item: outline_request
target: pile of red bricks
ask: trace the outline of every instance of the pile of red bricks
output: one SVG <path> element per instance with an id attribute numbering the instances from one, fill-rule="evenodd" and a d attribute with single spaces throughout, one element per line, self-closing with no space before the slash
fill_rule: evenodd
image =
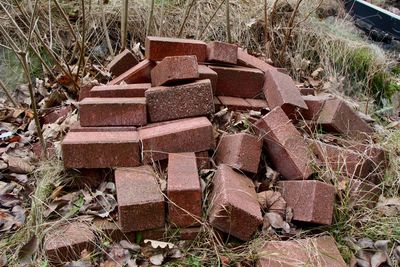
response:
<path id="1" fill-rule="evenodd" d="M 293 223 L 332 224 L 336 188 L 331 184 L 313 178 L 317 168 L 328 168 L 334 170 L 342 180 L 350 182 L 353 201 L 368 197 L 368 201 L 376 196 L 366 196 L 365 191 L 371 192 L 379 178 L 375 173 L 385 163 L 385 155 L 381 149 L 363 143 L 373 131 L 345 102 L 331 96 L 319 95 L 315 97 L 313 90 L 303 90 L 296 85 L 291 77 L 261 60 L 248 54 L 235 45 L 219 42 L 205 43 L 201 41 L 154 37 L 147 37 L 145 47 L 146 59 L 138 63 L 127 50 L 111 63 L 110 70 L 118 76 L 106 85 L 93 87 L 87 97 L 80 101 L 80 125 L 71 129 L 62 142 L 64 167 L 85 170 L 111 168 L 115 170 L 114 174 L 119 209 L 118 222 L 120 229 L 127 237 L 138 231 L 145 238 L 162 238 L 166 224 L 173 228 L 179 228 L 182 239 L 196 237 L 202 223 L 207 221 L 215 229 L 244 241 L 250 240 L 263 223 L 263 217 L 259 202 L 261 187 L 256 188 L 257 182 L 249 177 L 260 180 L 265 172 L 265 166 L 259 160 L 265 157 L 269 165 L 281 175 L 276 187 L 287 206 L 293 210 Z M 252 125 L 246 132 L 227 133 L 219 137 L 212 124 L 213 114 L 224 107 L 234 112 L 269 111 L 259 119 L 249 118 Z M 304 124 L 308 130 L 318 129 L 348 137 L 348 143 L 339 145 L 329 144 L 307 138 Z M 198 169 L 209 167 L 208 156 L 212 155 L 217 169 L 212 182 L 212 190 L 204 200 Z M 153 168 L 157 162 L 167 165 L 167 185 L 164 192 L 160 186 L 161 176 Z M 335 243 L 328 240 L 323 248 L 329 251 Z M 259 266 L 268 266 L 269 259 L 263 258 Z M 105 229 L 115 231 L 109 224 Z M 281 247 L 279 243 L 266 246 Z"/>

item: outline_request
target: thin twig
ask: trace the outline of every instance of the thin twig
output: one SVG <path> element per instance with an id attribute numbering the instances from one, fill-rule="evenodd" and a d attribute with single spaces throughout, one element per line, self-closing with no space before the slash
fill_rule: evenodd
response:
<path id="1" fill-rule="evenodd" d="M 128 13 L 128 9 L 129 5 L 128 4 L 128 0 L 123 0 L 122 4 L 121 19 L 121 51 L 125 50 L 126 49 L 127 41 L 127 31 Z"/>
<path id="2" fill-rule="evenodd" d="M 148 19 L 147 23 L 146 32 L 146 36 L 150 35 L 153 18 L 154 8 L 155 1 L 153 0 L 151 0 L 150 5 L 150 10 Z"/>
<path id="3" fill-rule="evenodd" d="M 197 39 L 202 39 L 202 37 L 204 33 L 210 24 L 212 20 L 213 20 L 217 13 L 225 2 L 225 0 L 222 0 L 210 18 L 207 22 L 205 26 L 201 32 L 197 37 Z"/>
<path id="4" fill-rule="evenodd" d="M 0 87 L 1 87 L 3 91 L 6 95 L 9 100 L 13 105 L 14 107 L 18 108 L 20 107 L 11 95 L 9 91 L 6 86 L 0 78 Z"/>
<path id="5" fill-rule="evenodd" d="M 189 16 L 191 9 L 193 6 L 196 0 L 192 0 L 188 5 L 186 8 L 185 12 L 185 16 L 183 21 L 180 27 L 179 34 L 178 32 L 178 37 L 181 37 L 187 20 Z M 151 0 L 153 1 L 155 0 Z"/>
<path id="6" fill-rule="evenodd" d="M 104 8 L 104 0 L 99 0 L 100 4 L 101 19 L 104 33 L 106 39 L 107 47 L 108 45 L 109 52 L 111 56 L 114 56 L 114 52 L 112 46 L 109 36 L 107 25 L 105 17 Z"/>
<path id="7" fill-rule="evenodd" d="M 84 66 L 85 62 L 84 56 L 85 56 L 85 41 L 86 34 L 85 30 L 86 22 L 85 3 L 85 0 L 81 0 L 82 14 L 82 22 L 81 45 L 81 51 L 78 63 L 78 67 L 76 77 L 76 83 L 77 83 L 79 78 L 79 74 L 82 67 L 84 73 L 83 74 L 82 76 L 84 77 L 85 75 L 85 70 Z"/>
<path id="8" fill-rule="evenodd" d="M 160 19 L 160 24 L 158 34 L 158 36 L 162 36 L 163 28 L 164 12 L 165 0 L 161 0 L 161 4 Z"/>
<path id="9" fill-rule="evenodd" d="M 227 42 L 230 43 L 232 42 L 231 35 L 230 18 L 230 4 L 229 0 L 226 0 L 226 22 L 227 38 Z"/>

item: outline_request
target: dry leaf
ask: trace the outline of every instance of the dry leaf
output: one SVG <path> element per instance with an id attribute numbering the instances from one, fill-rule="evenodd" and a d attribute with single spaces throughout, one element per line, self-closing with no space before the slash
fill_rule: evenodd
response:
<path id="1" fill-rule="evenodd" d="M 149 260 L 152 264 L 157 266 L 161 266 L 164 260 L 164 258 L 163 254 L 158 254 L 151 256 L 149 259 Z"/>
<path id="2" fill-rule="evenodd" d="M 387 261 L 387 255 L 386 253 L 382 251 L 378 251 L 372 256 L 371 261 L 371 267 L 378 267 L 382 264 Z"/>
<path id="3" fill-rule="evenodd" d="M 157 248 L 161 248 L 163 249 L 169 247 L 167 248 L 172 249 L 175 245 L 171 243 L 167 242 L 164 242 L 155 240 L 145 239 L 144 242 L 146 244 L 150 244 L 152 248 L 157 249 Z"/>
<path id="4" fill-rule="evenodd" d="M 32 259 L 32 255 L 37 251 L 38 245 L 38 241 L 35 235 L 33 235 L 31 239 L 20 249 L 18 256 L 20 260 L 18 261 L 22 264 L 27 264 L 31 263 Z"/>

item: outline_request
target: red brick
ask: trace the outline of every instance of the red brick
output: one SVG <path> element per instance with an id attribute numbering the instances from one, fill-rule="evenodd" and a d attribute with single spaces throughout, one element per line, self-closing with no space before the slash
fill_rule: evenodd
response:
<path id="1" fill-rule="evenodd" d="M 278 188 L 287 203 L 287 206 L 293 209 L 293 221 L 312 223 L 317 224 L 330 225 L 332 222 L 334 201 L 335 197 L 335 190 L 334 186 L 315 180 L 311 180 L 307 181 L 282 181 L 278 182 Z"/>
<path id="2" fill-rule="evenodd" d="M 266 100 L 262 99 L 252 99 L 246 98 L 248 99 L 245 99 L 250 105 L 251 110 L 259 111 L 263 109 L 268 109 L 268 105 Z"/>
<path id="3" fill-rule="evenodd" d="M 255 98 L 261 96 L 262 92 L 262 88 L 264 83 L 264 77 L 263 72 L 257 69 L 252 68 L 240 67 L 234 67 L 212 66 L 210 65 L 209 67 L 218 74 L 218 79 L 217 86 L 216 95 L 221 96 L 229 96 L 247 98 Z"/>
<path id="4" fill-rule="evenodd" d="M 133 126 L 129 126 L 123 127 L 124 126 L 118 127 L 82 127 L 78 121 L 76 124 L 71 125 L 69 132 L 118 132 L 123 131 L 121 132 L 128 131 L 135 131 L 138 129 L 137 128 Z"/>
<path id="5" fill-rule="evenodd" d="M 246 241 L 250 239 L 257 229 L 262 223 L 262 218 L 260 206 L 258 202 L 254 184 L 250 179 L 243 175 L 236 172 L 227 165 L 221 164 L 219 167 L 213 179 L 213 190 L 209 200 L 210 206 L 209 221 L 212 226 L 239 239 Z"/>
<path id="6" fill-rule="evenodd" d="M 62 120 L 66 118 L 69 113 L 72 112 L 72 108 L 69 106 L 65 106 L 56 109 L 48 113 L 40 119 L 42 124 L 46 124 L 55 123 L 58 119 L 62 118 Z"/>
<path id="7" fill-rule="evenodd" d="M 96 80 L 96 84 L 95 82 L 87 84 L 81 85 L 80 88 L 79 92 L 79 96 L 78 100 L 81 101 L 85 98 L 88 97 L 90 97 L 90 91 L 93 87 L 98 85 L 99 84 Z"/>
<path id="8" fill-rule="evenodd" d="M 70 261 L 79 260 L 81 257 L 81 251 L 86 250 L 89 252 L 93 251 L 95 247 L 95 236 L 88 225 L 80 222 L 68 222 L 68 223 L 54 228 L 46 234 L 44 242 L 44 247 L 48 260 L 53 264 L 62 265 L 62 264 Z"/>
<path id="9" fill-rule="evenodd" d="M 303 96 L 303 100 L 304 100 L 308 108 L 308 110 L 304 109 L 301 110 L 301 115 L 303 119 L 308 120 L 317 120 L 319 115 L 326 101 L 335 98 L 331 95 L 316 95 L 318 96 L 310 95 L 306 95 L 308 96 Z"/>
<path id="10" fill-rule="evenodd" d="M 374 171 L 374 165 L 365 154 L 359 152 L 354 150 L 341 147 L 329 144 L 324 143 L 319 141 L 312 140 L 311 142 L 314 150 L 313 151 L 317 158 L 316 160 L 318 164 L 341 175 L 349 177 L 366 178 Z"/>
<path id="11" fill-rule="evenodd" d="M 98 168 L 121 167 L 134 167 L 140 165 L 140 152 L 139 141 L 137 132 L 69 132 L 61 143 L 64 164 L 65 168 Z"/>
<path id="12" fill-rule="evenodd" d="M 214 107 L 212 90 L 210 80 L 200 80 L 193 83 L 173 86 L 165 87 L 166 86 L 154 87 L 146 91 L 145 94 L 150 121 L 157 122 L 183 118 L 199 116 L 211 114 L 214 112 Z"/>
<path id="13" fill-rule="evenodd" d="M 239 48 L 238 51 L 238 64 L 242 66 L 253 67 L 251 68 L 256 68 L 264 72 L 264 73 L 269 70 L 275 70 L 276 68 L 262 60 L 251 55 Z"/>
<path id="14" fill-rule="evenodd" d="M 139 83 L 135 84 L 112 85 L 110 85 L 94 86 L 90 91 L 90 97 L 116 98 L 125 97 L 131 98 L 134 97 L 144 97 L 145 93 L 145 91 L 151 87 L 151 83 Z"/>
<path id="15" fill-rule="evenodd" d="M 295 113 L 296 108 L 307 109 L 307 105 L 302 98 L 300 93 L 294 82 L 291 77 L 287 75 L 277 71 L 271 70 L 265 71 L 265 81 L 263 91 L 267 100 L 268 104 L 271 109 L 280 106 L 288 116 Z"/>
<path id="16" fill-rule="evenodd" d="M 214 95 L 215 94 L 217 86 L 218 77 L 217 73 L 205 65 L 198 65 L 199 79 L 209 79 L 211 82 Z"/>
<path id="17" fill-rule="evenodd" d="M 307 88 L 302 86 L 298 86 L 298 88 L 300 92 L 300 93 L 302 96 L 311 95 L 315 95 L 315 89 L 313 88 Z"/>
<path id="18" fill-rule="evenodd" d="M 196 157 L 197 166 L 199 170 L 202 169 L 207 169 L 211 168 L 210 158 L 208 152 L 209 151 L 200 151 L 202 152 L 197 152 L 195 153 Z"/>
<path id="19" fill-rule="evenodd" d="M 145 55 L 147 59 L 154 61 L 159 61 L 163 60 L 166 56 L 173 56 L 196 55 L 198 62 L 204 62 L 206 58 L 206 53 L 207 47 L 206 43 L 197 40 L 173 38 L 161 37 L 147 36 L 145 43 Z"/>
<path id="20" fill-rule="evenodd" d="M 226 107 L 230 110 L 237 111 L 245 111 L 250 110 L 251 106 L 250 105 L 245 99 L 237 97 L 223 96 L 219 96 L 218 98 L 221 104 L 221 105 Z"/>
<path id="21" fill-rule="evenodd" d="M 172 56 L 170 57 L 166 57 L 160 62 L 152 69 L 151 74 L 152 85 L 155 86 L 165 85 L 172 84 L 178 82 L 190 81 L 199 78 L 198 66 L 196 56 Z"/>
<path id="22" fill-rule="evenodd" d="M 133 67 L 139 63 L 135 56 L 134 56 L 132 52 L 127 49 L 125 49 L 125 50 L 117 55 L 107 66 L 107 68 L 113 75 L 118 76 L 122 74 L 126 71 L 132 67 Z"/>
<path id="23" fill-rule="evenodd" d="M 196 118 L 184 119 L 151 125 L 139 129 L 139 137 L 142 143 L 143 155 L 143 162 L 148 163 L 168 158 L 168 153 L 198 152 L 214 148 L 215 144 L 214 143 L 213 128 L 211 122 L 205 117 L 198 117 Z"/>
<path id="24" fill-rule="evenodd" d="M 115 222 L 109 221 L 105 219 L 95 219 L 92 225 L 96 228 L 100 235 L 104 235 L 111 240 L 115 242 L 119 242 L 122 240 L 127 240 L 131 242 L 136 242 L 136 237 L 135 232 L 131 232 L 125 233 L 122 232 L 120 226 Z"/>
<path id="25" fill-rule="evenodd" d="M 212 61 L 231 64 L 237 64 L 237 59 L 238 49 L 237 45 L 222 42 L 216 41 L 214 41 L 207 44 L 207 61 Z"/>
<path id="26" fill-rule="evenodd" d="M 168 163 L 168 175 L 167 194 L 169 201 L 168 207 L 169 215 L 168 214 L 169 223 L 177 227 L 187 227 L 199 224 L 199 220 L 201 219 L 202 205 L 202 194 L 195 155 L 192 151 L 191 153 L 169 154 Z"/>
<path id="27" fill-rule="evenodd" d="M 139 231 L 159 228 L 164 226 L 165 222 L 165 211 L 164 198 L 158 183 L 156 175 L 151 167 L 147 165 L 134 168 L 123 168 L 115 170 L 115 179 L 117 198 L 118 202 L 119 220 L 120 225 L 123 232 Z"/>
<path id="28" fill-rule="evenodd" d="M 351 138 L 355 138 L 357 139 L 364 138 L 372 133 L 373 131 L 370 126 L 357 115 L 344 101 L 337 99 L 326 101 L 322 109 L 318 118 L 317 123 L 321 125 L 326 131 L 330 131 L 342 134 Z"/>
<path id="29" fill-rule="evenodd" d="M 283 241 L 268 241 L 258 253 L 259 259 L 257 263 L 257 267 L 292 267 L 307 266 L 330 267 L 345 267 L 347 266 L 342 257 L 337 247 L 333 238 L 329 236 L 320 236 L 322 237 Z"/>
<path id="30" fill-rule="evenodd" d="M 313 173 L 310 163 L 312 158 L 307 144 L 299 132 L 290 121 L 284 112 L 280 107 L 276 107 L 266 115 L 257 121 L 255 125 L 264 141 L 264 143 L 267 149 L 267 153 L 275 167 L 277 171 L 281 173 L 285 178 L 290 180 L 299 179 L 306 179 Z"/>
<path id="31" fill-rule="evenodd" d="M 359 208 L 366 207 L 373 208 L 377 202 L 382 192 L 378 186 L 371 183 L 367 181 L 358 179 L 350 178 L 343 178 L 340 183 L 345 183 L 345 189 L 343 197 L 344 197 L 343 201 L 347 202 L 350 207 L 354 207 Z"/>
<path id="32" fill-rule="evenodd" d="M 155 67 L 156 63 L 153 62 L 146 59 L 129 69 L 125 72 L 109 82 L 108 85 L 115 85 L 123 83 L 127 84 L 140 83 L 150 83 L 151 81 L 151 70 Z"/>
<path id="33" fill-rule="evenodd" d="M 233 168 L 253 173 L 257 173 L 261 154 L 262 145 L 262 141 L 258 137 L 245 133 L 239 133 L 237 134 L 225 135 L 221 137 L 220 143 L 217 147 L 215 158 L 217 164 L 224 164 L 228 165 Z"/>
<path id="34" fill-rule="evenodd" d="M 80 124 L 85 127 L 90 126 L 138 126 L 147 124 L 146 98 L 86 98 L 79 103 L 80 111 Z"/>

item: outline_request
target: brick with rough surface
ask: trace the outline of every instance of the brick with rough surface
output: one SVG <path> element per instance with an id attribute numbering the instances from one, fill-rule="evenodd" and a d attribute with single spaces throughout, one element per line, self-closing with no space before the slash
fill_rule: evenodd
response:
<path id="1" fill-rule="evenodd" d="M 152 69 L 151 74 L 152 86 L 156 86 L 167 85 L 177 83 L 181 83 L 191 81 L 199 78 L 198 65 L 197 60 L 195 56 L 169 56 L 171 57 L 166 57 L 160 62 Z"/>
<path id="2" fill-rule="evenodd" d="M 138 130 L 140 139 L 142 144 L 143 154 L 143 163 L 149 163 L 167 158 L 169 153 L 198 152 L 213 149 L 215 145 L 214 140 L 212 124 L 206 117 L 197 117 L 195 118 L 191 118 L 153 124 L 149 125 Z"/>
<path id="3" fill-rule="evenodd" d="M 216 66 L 210 65 L 209 67 L 218 74 L 218 78 L 217 85 L 216 95 L 221 96 L 227 96 L 247 98 L 253 98 L 260 97 L 262 93 L 262 89 L 264 82 L 264 76 L 263 72 L 257 69 L 244 67 L 236 67 Z"/>
<path id="4" fill-rule="evenodd" d="M 264 72 L 264 73 L 269 70 L 276 70 L 276 68 L 262 60 L 249 54 L 242 49 L 240 47 L 238 50 L 238 62 L 237 60 L 238 65 L 249 67 L 256 68 Z"/>
<path id="5" fill-rule="evenodd" d="M 144 92 L 151 87 L 151 83 L 138 83 L 136 84 L 111 85 L 105 85 L 97 86 L 93 87 L 90 91 L 90 97 L 115 98 L 125 97 L 129 98 L 140 97 L 144 97 Z"/>
<path id="6" fill-rule="evenodd" d="M 61 265 L 64 263 L 81 259 L 81 251 L 86 250 L 89 252 L 93 251 L 95 247 L 95 236 L 88 225 L 84 223 L 78 222 L 69 222 L 69 223 L 59 226 L 46 233 L 44 242 L 44 246 L 45 252 L 49 261 L 53 264 L 57 265 Z"/>
<path id="7" fill-rule="evenodd" d="M 108 238 L 115 242 L 119 242 L 122 240 L 127 240 L 131 242 L 136 242 L 136 237 L 135 232 L 133 232 L 123 233 L 120 227 L 117 222 L 110 221 L 106 219 L 95 219 L 93 223 L 94 228 L 101 234 L 99 235 L 104 235 Z"/>
<path id="8" fill-rule="evenodd" d="M 108 85 L 126 84 L 141 83 L 150 83 L 151 81 L 151 70 L 155 67 L 156 63 L 146 59 L 129 69 L 122 74 L 117 77 L 109 82 Z"/>
<path id="9" fill-rule="evenodd" d="M 215 94 L 217 86 L 218 77 L 217 73 L 205 65 L 198 65 L 199 78 L 200 80 L 204 79 L 208 79 L 212 82 L 211 83 L 213 91 L 213 94 Z"/>
<path id="10" fill-rule="evenodd" d="M 197 57 L 198 62 L 204 62 L 206 59 L 206 55 L 207 45 L 203 41 L 187 39 L 170 38 L 166 37 L 161 37 L 147 36 L 145 42 L 145 54 L 146 58 L 152 61 L 159 61 L 163 60 L 166 56 L 178 56 L 193 55 Z"/>
<path id="11" fill-rule="evenodd" d="M 317 120 L 320 113 L 326 101 L 334 98 L 334 96 L 330 95 L 318 95 L 316 96 L 312 95 L 308 95 L 306 96 L 302 96 L 302 97 L 306 104 L 308 108 L 307 110 L 303 108 L 300 112 L 303 119 L 308 120 Z"/>
<path id="12" fill-rule="evenodd" d="M 107 68 L 113 75 L 118 76 L 122 74 L 129 69 L 139 63 L 135 56 L 134 56 L 132 52 L 127 49 L 125 49 L 125 50 L 117 55 L 107 66 Z"/>
<path id="13" fill-rule="evenodd" d="M 123 127 L 125 126 L 117 127 L 84 127 L 80 125 L 79 120 L 78 122 L 70 126 L 69 132 L 110 132 L 129 131 L 135 131 L 138 129 L 137 128 L 133 126 L 129 126 Z"/>
<path id="14" fill-rule="evenodd" d="M 230 64 L 237 64 L 237 59 L 238 49 L 237 45 L 217 41 L 213 41 L 207 44 L 207 61 L 212 61 Z"/>
<path id="15" fill-rule="evenodd" d="M 245 133 L 239 133 L 237 134 L 231 134 L 222 136 L 220 142 L 217 147 L 215 158 L 216 164 L 225 164 L 230 166 L 233 168 L 253 173 L 257 173 L 261 154 L 262 144 L 262 140 L 255 136 Z"/>
<path id="16" fill-rule="evenodd" d="M 307 109 L 307 106 L 302 97 L 297 87 L 292 79 L 289 75 L 277 71 L 271 70 L 265 71 L 265 81 L 263 89 L 264 94 L 270 108 L 281 107 L 288 116 L 294 116 L 297 108 L 303 109 Z"/>
<path id="17" fill-rule="evenodd" d="M 248 99 L 245 99 L 250 105 L 251 110 L 259 111 L 263 109 L 267 109 L 269 108 L 266 100 L 262 99 L 252 99 L 246 98 Z"/>
<path id="18" fill-rule="evenodd" d="M 372 134 L 373 132 L 372 128 L 353 111 L 343 100 L 337 99 L 326 101 L 318 117 L 317 123 L 323 127 L 326 131 L 330 131 L 342 134 L 351 138 L 360 139 L 364 139 Z"/>
<path id="19" fill-rule="evenodd" d="M 155 173 L 149 165 L 132 168 L 119 168 L 115 170 L 115 180 L 117 199 L 118 203 L 119 221 L 121 228 L 123 232 L 139 231 L 159 228 L 164 226 L 165 222 L 165 210 L 164 199 Z"/>
<path id="20" fill-rule="evenodd" d="M 177 227 L 187 227 L 197 225 L 199 220 L 201 219 L 202 205 L 202 194 L 199 175 L 198 172 L 195 153 L 191 152 L 192 153 L 185 153 L 169 154 L 168 161 L 168 172 L 167 195 L 169 200 L 168 207 L 168 212 L 169 223 Z"/>
<path id="21" fill-rule="evenodd" d="M 184 118 L 200 116 L 212 114 L 214 110 L 213 96 L 211 84 L 210 80 L 201 80 L 187 84 L 171 86 L 165 86 L 153 87 L 145 92 L 148 113 L 151 122 L 158 122 Z"/>
<path id="22" fill-rule="evenodd" d="M 123 132 L 68 132 L 61 144 L 63 159 L 65 168 L 101 168 L 124 167 L 134 167 L 140 165 L 140 151 L 138 133 L 135 131 L 127 131 Z"/>
<path id="23" fill-rule="evenodd" d="M 237 111 L 246 111 L 251 109 L 249 102 L 248 102 L 243 98 L 237 97 L 223 96 L 219 96 L 218 98 L 222 106 L 224 106 L 230 110 Z"/>
<path id="24" fill-rule="evenodd" d="M 80 111 L 80 124 L 85 127 L 92 126 L 139 126 L 147 124 L 147 119 L 146 98 L 86 98 L 79 103 Z"/>
<path id="25" fill-rule="evenodd" d="M 302 239 L 283 241 L 268 241 L 258 252 L 259 259 L 257 262 L 257 267 L 298 267 L 302 266 L 329 267 L 345 267 L 347 266 L 340 253 L 333 238 L 329 236 L 320 236 L 322 237 Z"/>
<path id="26" fill-rule="evenodd" d="M 254 184 L 250 179 L 243 175 L 236 172 L 227 165 L 219 165 L 218 169 L 213 179 L 213 190 L 210 196 L 209 203 L 211 203 L 209 217 L 209 221 L 212 226 L 241 240 L 246 241 L 250 239 L 257 229 L 262 223 L 262 217 L 259 203 L 258 202 Z"/>
<path id="27" fill-rule="evenodd" d="M 256 122 L 255 126 L 263 140 L 266 147 L 266 151 L 277 171 L 281 173 L 285 178 L 290 180 L 301 179 L 307 179 L 313 172 L 310 164 L 312 160 L 312 155 L 306 142 L 287 116 L 280 107 L 276 107 L 271 111 Z"/>
<path id="28" fill-rule="evenodd" d="M 293 219 L 294 221 L 326 225 L 330 225 L 332 222 L 334 201 L 335 199 L 335 189 L 332 185 L 322 182 L 314 180 L 307 181 L 280 181 L 277 186 L 283 197 L 287 203 L 287 206 L 293 209 Z"/>

